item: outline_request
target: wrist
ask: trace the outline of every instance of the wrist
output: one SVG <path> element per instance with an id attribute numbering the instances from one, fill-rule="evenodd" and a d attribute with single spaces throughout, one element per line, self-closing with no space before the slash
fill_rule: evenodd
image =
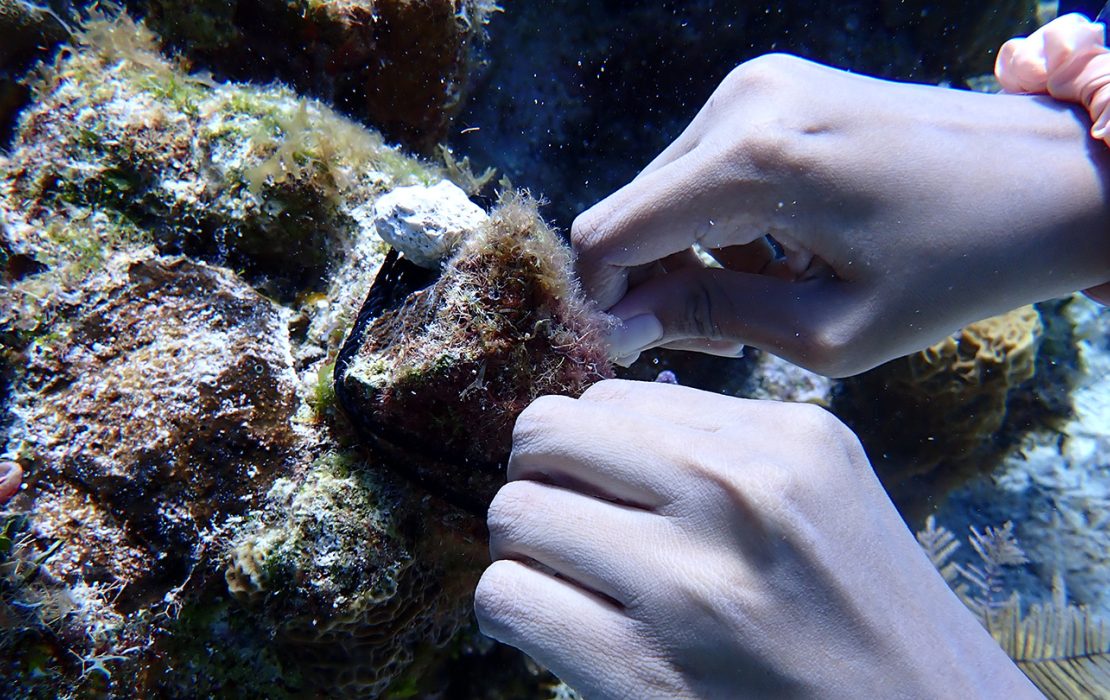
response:
<path id="1" fill-rule="evenodd" d="M 1048 94 L 1057 100 L 1079 104 L 1087 110 L 1091 123 L 1089 135 L 1110 147 L 1110 50 L 1106 46 L 1104 23 L 1092 21 L 1080 14 L 1072 13 L 1056 18 L 1026 38 L 1011 39 L 1000 48 L 995 67 L 995 74 L 1004 91 L 1013 94 Z M 1099 284 L 1084 291 L 1088 296 L 1099 303 L 1110 304 L 1110 265 Z"/>

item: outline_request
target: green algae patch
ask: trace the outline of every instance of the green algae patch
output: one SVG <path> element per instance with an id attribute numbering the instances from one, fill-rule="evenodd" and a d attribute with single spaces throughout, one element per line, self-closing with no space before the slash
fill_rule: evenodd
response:
<path id="1" fill-rule="evenodd" d="M 268 504 L 246 525 L 232 547 L 225 576 L 231 593 L 275 630 L 280 655 L 295 661 L 314 683 L 365 696 L 378 697 L 412 661 L 413 650 L 424 644 L 443 645 L 454 633 L 468 608 L 465 602 L 484 561 L 471 551 L 460 557 L 465 566 L 451 565 L 452 553 L 462 550 L 445 535 L 435 534 L 435 517 L 422 522 L 405 522 L 400 515 L 407 511 L 405 491 L 377 475 L 362 457 L 352 453 L 330 452 L 317 459 L 302 477 L 277 480 L 267 495 Z"/>
<path id="2" fill-rule="evenodd" d="M 35 103 L 22 115 L 7 166 L 0 171 L 0 192 L 24 236 L 15 242 L 18 251 L 44 261 L 83 257 L 90 246 L 126 248 L 130 241 L 97 239 L 85 245 L 39 234 L 63 208 L 69 216 L 101 212 L 148 231 L 143 242 L 153 242 L 161 253 L 191 255 L 238 270 L 269 295 L 286 300 L 305 290 L 323 290 L 327 267 L 338 265 L 361 238 L 374 236 L 357 214 L 382 193 L 400 185 L 439 181 L 443 169 L 409 156 L 386 144 L 380 135 L 353 122 L 318 101 L 302 98 L 286 88 L 217 83 L 208 74 L 187 72 L 182 64 L 160 54 L 157 38 L 143 25 L 124 16 L 90 20 L 73 46 L 62 50 L 52 64 L 39 70 L 33 88 Z"/>

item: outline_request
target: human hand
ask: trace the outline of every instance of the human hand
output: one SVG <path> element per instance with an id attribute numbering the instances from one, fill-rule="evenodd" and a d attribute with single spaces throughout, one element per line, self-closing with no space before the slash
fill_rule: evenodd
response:
<path id="1" fill-rule="evenodd" d="M 814 406 L 728 398 L 673 385 L 612 380 L 593 385 L 580 399 L 547 396 L 534 402 L 518 419 L 506 483 L 489 507 L 492 563 L 478 585 L 474 606 L 483 632 L 527 652 L 588 698 L 795 697 L 847 698 L 1040 697 L 950 590 L 909 533 L 875 477 L 855 436 L 828 413 Z"/>
<path id="2" fill-rule="evenodd" d="M 925 346 L 964 324 L 1030 303 L 1106 282 L 1110 277 L 1110 210 L 1107 199 L 1110 152 L 1088 135 L 1089 121 L 1082 109 L 1041 97 L 984 94 L 870 79 L 783 55 L 769 55 L 743 64 L 728 76 L 682 135 L 629 184 L 580 216 L 571 231 L 587 293 L 626 323 L 613 334 L 614 354 L 626 365 L 643 349 L 659 346 L 732 354 L 748 343 L 833 377 L 853 374 Z M 712 252 L 726 269 L 707 269 L 690 250 L 695 243 Z M 774 259 L 764 234 L 770 234 L 785 250 L 785 259 Z"/>

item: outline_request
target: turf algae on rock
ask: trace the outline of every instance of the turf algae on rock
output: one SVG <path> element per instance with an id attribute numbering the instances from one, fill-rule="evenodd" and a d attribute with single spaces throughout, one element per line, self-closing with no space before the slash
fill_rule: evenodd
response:
<path id="1" fill-rule="evenodd" d="M 222 83 L 162 55 L 150 30 L 126 17 L 94 19 L 36 76 L 10 152 L 0 155 L 0 376 L 3 382 L 0 459 L 22 472 L 23 487 L 0 510 L 0 680 L 13 697 L 300 697 L 314 693 L 382 694 L 395 682 L 409 682 L 440 661 L 439 649 L 466 619 L 469 599 L 486 553 L 479 522 L 398 479 L 379 456 L 349 456 L 355 437 L 318 388 L 387 250 L 372 224 L 375 201 L 395 188 L 444 180 L 443 170 L 407 155 L 373 132 L 285 88 Z"/>
<path id="2" fill-rule="evenodd" d="M 336 364 L 336 390 L 349 418 L 381 449 L 398 457 L 393 461 L 412 477 L 454 503 L 480 515 L 502 482 L 515 417 L 536 397 L 546 394 L 578 395 L 593 383 L 613 375 L 603 340 L 604 320 L 586 301 L 570 269 L 570 251 L 540 219 L 531 200 L 509 194 L 481 227 L 469 235 L 435 280 L 425 272 L 394 258 L 387 261 Z"/>

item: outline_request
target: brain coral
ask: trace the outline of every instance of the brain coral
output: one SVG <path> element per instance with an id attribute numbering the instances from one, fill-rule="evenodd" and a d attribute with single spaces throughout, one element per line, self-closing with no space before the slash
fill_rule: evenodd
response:
<path id="1" fill-rule="evenodd" d="M 1043 327 L 1036 308 L 1029 306 L 967 326 L 928 348 L 842 382 L 833 408 L 859 435 L 885 484 L 896 498 L 909 499 L 915 493 L 941 494 L 954 482 L 991 468 L 997 452 L 1011 392 L 1034 377 L 1035 364 Z M 933 485 L 925 489 L 923 479 Z"/>

